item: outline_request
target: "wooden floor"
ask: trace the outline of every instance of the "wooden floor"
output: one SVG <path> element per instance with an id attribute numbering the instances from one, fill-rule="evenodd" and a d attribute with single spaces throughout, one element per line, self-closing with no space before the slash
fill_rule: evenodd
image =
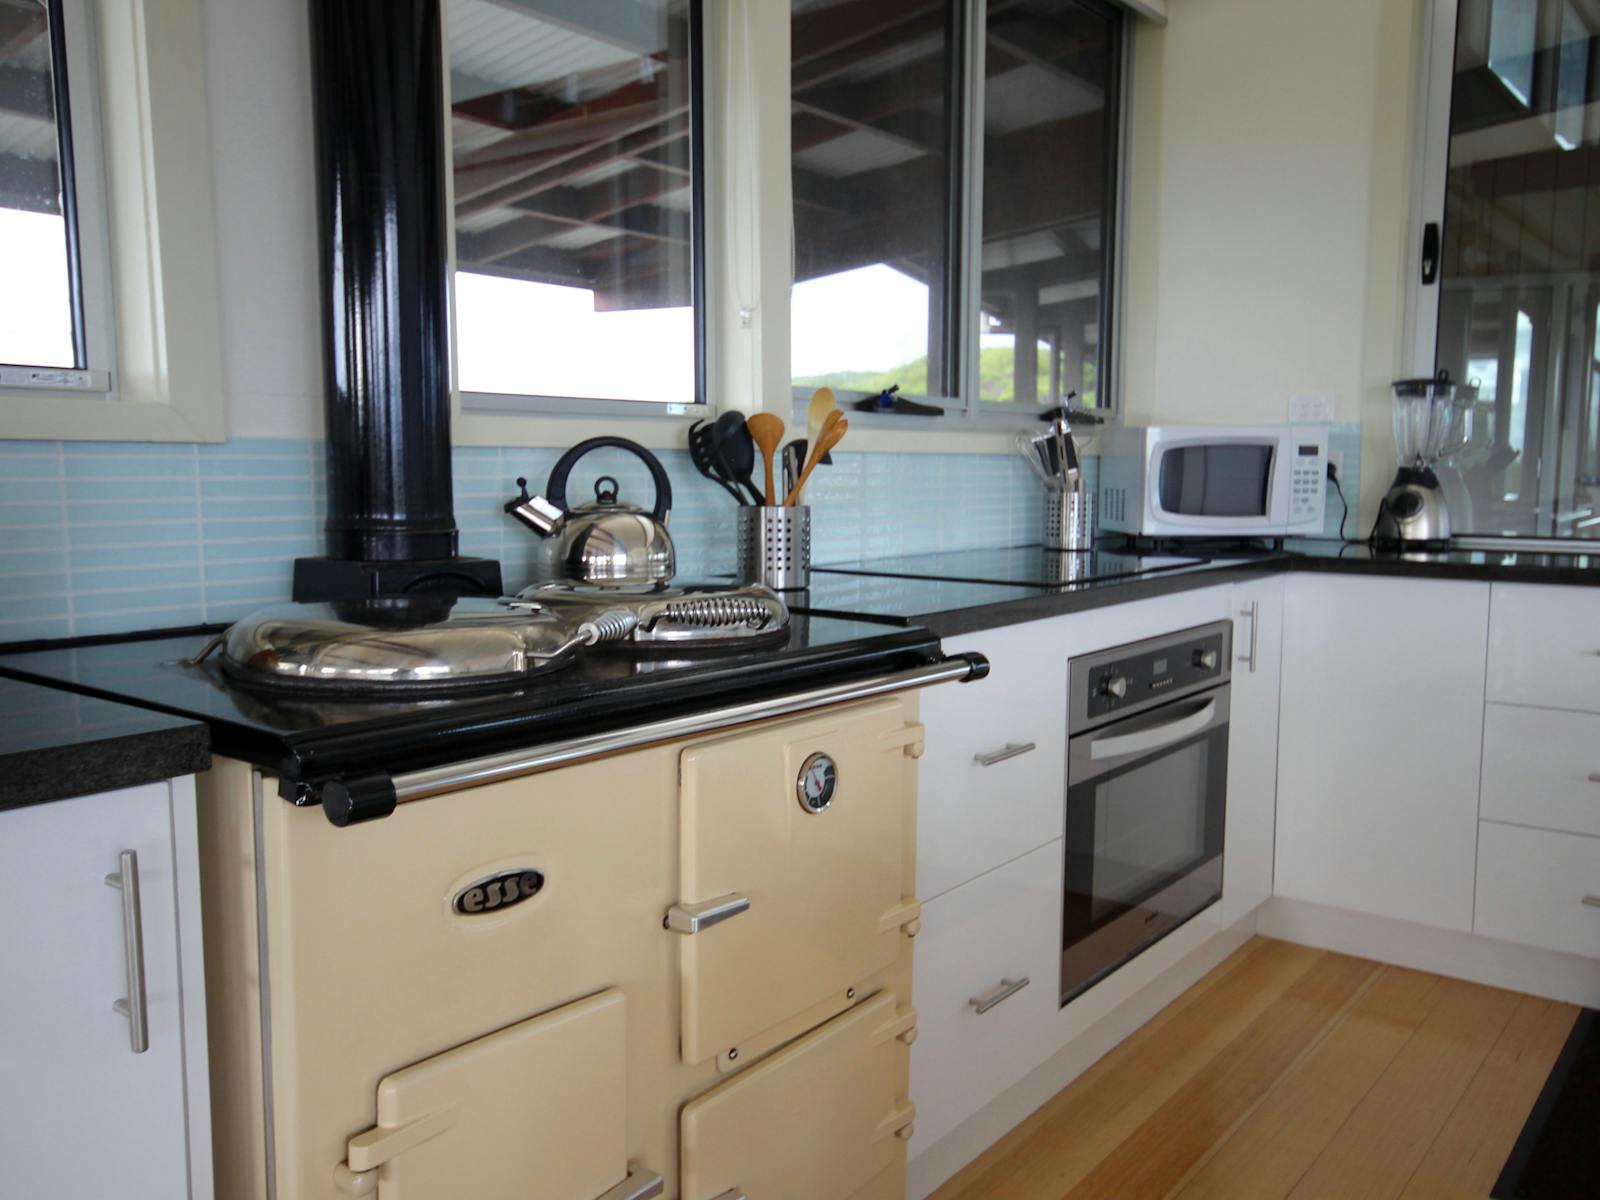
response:
<path id="1" fill-rule="evenodd" d="M 1256 937 L 937 1192 L 934 1200 L 1162 1200 L 1367 1200 L 1371 1198 L 1472 1200 L 1486 1198 L 1580 1010 L 1568 1005 Z"/>

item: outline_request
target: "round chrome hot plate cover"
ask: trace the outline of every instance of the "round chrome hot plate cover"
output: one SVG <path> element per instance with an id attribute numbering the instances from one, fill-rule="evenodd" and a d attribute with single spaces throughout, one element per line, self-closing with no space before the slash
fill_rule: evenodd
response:
<path id="1" fill-rule="evenodd" d="M 319 694 L 436 693 L 509 686 L 565 666 L 580 623 L 543 607 L 492 599 L 417 596 L 349 602 L 281 605 L 263 609 L 235 623 L 222 637 L 221 667 L 231 679 L 249 685 Z"/>

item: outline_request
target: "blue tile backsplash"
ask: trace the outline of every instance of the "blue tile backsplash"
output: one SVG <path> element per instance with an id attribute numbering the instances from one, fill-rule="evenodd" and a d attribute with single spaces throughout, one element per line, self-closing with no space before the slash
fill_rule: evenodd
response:
<path id="1" fill-rule="evenodd" d="M 326 499 L 322 442 L 249 438 L 218 445 L 0 441 L 0 642 L 230 621 L 261 605 L 289 599 L 293 559 L 321 552 Z M 870 454 L 842 452 L 812 476 L 813 561 L 819 563 L 1033 542 L 1040 536 L 1041 490 L 1016 455 Z M 501 511 L 520 474 L 540 491 L 560 450 L 461 447 L 453 455 L 455 507 L 463 554 L 500 559 L 508 588 L 520 588 L 533 579 L 538 539 Z M 680 577 L 705 579 L 733 571 L 735 510 L 731 497 L 693 471 L 686 451 L 660 452 L 675 491 L 670 527 L 678 549 Z M 573 474 L 568 498 L 580 502 L 601 473 L 618 478 L 623 498 L 648 507 L 651 481 L 641 463 L 625 453 L 605 449 L 585 457 Z M 1359 429 L 1335 425 L 1332 448 L 1343 453 L 1346 494 L 1353 500 L 1359 489 Z M 1338 501 L 1329 496 L 1329 532 L 1338 530 Z"/>

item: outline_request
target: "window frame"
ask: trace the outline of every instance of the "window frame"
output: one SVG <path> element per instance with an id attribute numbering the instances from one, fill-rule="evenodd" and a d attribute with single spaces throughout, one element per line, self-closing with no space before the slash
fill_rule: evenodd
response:
<path id="1" fill-rule="evenodd" d="M 72 63 L 79 96 L 87 74 L 99 88 L 98 112 L 73 105 L 74 135 L 80 140 L 99 123 L 109 273 L 104 279 L 110 338 L 116 354 L 116 387 L 103 393 L 15 388 L 0 390 L 0 437 L 20 440 L 201 443 L 225 441 L 227 395 L 223 374 L 202 0 L 131 0 L 113 5 L 74 0 L 94 21 L 66 21 L 68 30 L 81 25 L 98 49 L 98 58 Z"/>
<path id="2" fill-rule="evenodd" d="M 1431 283 L 1423 283 L 1421 268 L 1426 227 L 1435 225 L 1440 255 L 1445 243 L 1445 211 L 1450 159 L 1450 116 L 1461 0 L 1427 0 L 1420 6 L 1417 93 L 1409 225 L 1406 236 L 1401 367 L 1407 377 L 1432 377 L 1436 368 L 1439 323 L 1444 274 L 1441 263 Z M 1493 550 L 1503 547 L 1577 553 L 1600 553 L 1600 537 L 1568 537 L 1542 533 L 1512 535 L 1461 532 L 1454 539 L 1467 549 Z M 1558 471 L 1539 471 L 1536 506 L 1553 507 L 1559 485 Z M 1546 439 L 1560 437 L 1560 421 Z"/>
<path id="3" fill-rule="evenodd" d="M 716 226 L 708 217 L 713 205 L 711 137 L 715 119 L 709 109 L 708 64 L 713 58 L 714 21 L 706 13 L 706 0 L 688 0 L 690 35 L 690 223 L 692 243 L 690 288 L 695 348 L 694 401 L 685 403 L 537 394 L 468 391 L 459 387 L 459 348 L 456 296 L 457 255 L 454 225 L 454 170 L 446 174 L 446 210 L 452 222 L 448 246 L 449 345 L 450 373 L 455 415 L 471 424 L 480 418 L 496 424 L 496 418 L 587 418 L 666 422 L 674 430 L 713 413 L 712 387 L 715 376 L 712 336 L 715 247 L 708 231 Z M 453 164 L 452 94 L 448 26 L 448 3 L 441 5 L 445 28 L 442 40 L 444 100 L 445 160 Z"/>
<path id="4" fill-rule="evenodd" d="M 850 412 L 853 428 L 958 433 L 999 431 L 1059 410 L 1058 402 L 1027 405 L 980 399 L 980 346 L 976 315 L 981 310 L 982 294 L 985 61 L 987 45 L 987 0 L 957 0 L 958 11 L 951 35 L 960 39 L 952 64 L 960 85 L 949 90 L 962 104 L 951 154 L 959 184 L 952 199 L 957 214 L 951 225 L 958 301 L 942 314 L 944 326 L 956 334 L 946 352 L 954 357 L 958 396 L 916 397 L 916 402 L 943 410 L 942 417 L 928 418 L 899 413 Z M 1107 101 L 1112 107 L 1104 167 L 1107 195 L 1098 322 L 1099 345 L 1108 348 L 1097 354 L 1096 413 L 1108 420 L 1119 420 L 1124 318 L 1120 280 L 1126 260 L 1127 196 L 1134 22 L 1145 14 L 1109 0 L 1074 0 L 1078 5 L 1115 22 L 1115 43 L 1110 58 Z M 812 387 L 791 384 L 792 415 L 803 424 Z M 844 405 L 875 394 L 850 389 L 834 389 Z"/>
<path id="5" fill-rule="evenodd" d="M 66 240 L 75 363 L 69 367 L 20 362 L 0 362 L 0 405 L 10 399 L 72 394 L 117 400 L 116 339 L 112 302 L 113 283 L 109 213 L 101 115 L 100 56 L 92 0 L 45 0 L 50 41 L 51 87 L 55 111 L 58 166 Z"/>

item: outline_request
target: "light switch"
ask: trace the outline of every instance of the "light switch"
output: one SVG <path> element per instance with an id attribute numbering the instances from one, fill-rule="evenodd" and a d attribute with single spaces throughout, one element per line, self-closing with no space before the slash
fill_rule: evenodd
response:
<path id="1" fill-rule="evenodd" d="M 1289 402 L 1289 422 L 1297 424 L 1330 423 L 1334 420 L 1335 396 L 1330 392 L 1307 392 L 1291 394 Z"/>

